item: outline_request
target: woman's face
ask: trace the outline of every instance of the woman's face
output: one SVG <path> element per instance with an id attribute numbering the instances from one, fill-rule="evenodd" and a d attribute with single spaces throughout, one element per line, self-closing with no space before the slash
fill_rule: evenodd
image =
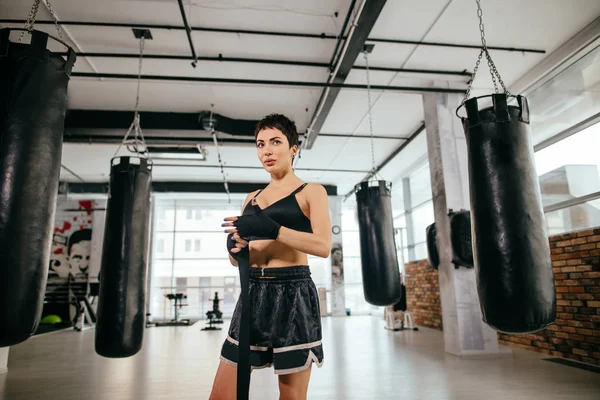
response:
<path id="1" fill-rule="evenodd" d="M 266 171 L 270 173 L 286 170 L 291 167 L 292 159 L 297 150 L 297 145 L 290 148 L 288 138 L 278 129 L 267 128 L 259 132 L 256 139 L 257 153 L 258 157 Z"/>

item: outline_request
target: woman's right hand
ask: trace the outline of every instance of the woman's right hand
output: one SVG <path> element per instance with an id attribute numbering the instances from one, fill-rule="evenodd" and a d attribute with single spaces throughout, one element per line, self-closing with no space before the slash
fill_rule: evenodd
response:
<path id="1" fill-rule="evenodd" d="M 232 235 L 230 240 L 234 241 L 235 245 L 231 248 L 230 252 L 233 253 L 238 253 L 248 246 L 248 241 L 245 239 L 240 237 L 238 233 L 236 233 Z"/>

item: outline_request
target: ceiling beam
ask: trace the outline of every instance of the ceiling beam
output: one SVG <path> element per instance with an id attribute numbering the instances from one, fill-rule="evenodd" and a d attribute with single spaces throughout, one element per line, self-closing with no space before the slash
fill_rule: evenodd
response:
<path id="1" fill-rule="evenodd" d="M 62 141 L 65 143 L 80 144 L 118 144 L 122 142 L 126 128 L 119 130 L 110 131 L 106 130 L 95 133 L 89 133 L 95 128 L 91 127 L 86 129 L 82 129 L 75 131 L 66 131 Z M 166 136 L 160 132 L 154 132 L 144 129 L 144 135 L 146 144 L 150 146 L 164 146 L 168 145 L 191 146 L 205 143 L 210 144 L 215 143 L 209 133 L 200 131 L 194 136 Z M 255 146 L 255 142 L 253 137 L 228 137 L 218 133 L 218 140 L 220 144 L 244 145 Z M 370 135 L 326 134 L 319 134 L 323 137 L 329 137 L 343 139 L 351 138 L 364 139 L 371 139 Z M 404 137 L 385 136 L 373 136 L 373 140 L 408 140 Z"/>
<path id="2" fill-rule="evenodd" d="M 380 171 L 390 162 L 406 147 L 422 132 L 425 130 L 425 124 L 421 122 L 421 125 L 411 134 L 409 138 L 388 155 L 385 160 L 380 163 L 375 169 L 367 174 L 361 181 L 361 183 L 369 179 L 373 176 Z M 352 190 L 345 195 L 344 200 L 351 196 L 355 192 L 356 184 Z"/>
<path id="3" fill-rule="evenodd" d="M 148 75 L 123 74 L 107 73 L 95 73 L 73 72 L 70 77 L 79 78 L 100 78 L 117 79 L 167 81 L 190 82 L 217 83 L 223 83 L 255 85 L 262 85 L 279 86 L 331 88 L 330 92 L 336 92 L 336 96 L 342 88 L 346 89 L 365 90 L 369 87 L 363 84 L 349 84 L 333 82 L 288 81 L 223 78 L 198 77 L 182 76 Z M 431 87 L 399 86 L 371 85 L 370 90 L 376 90 L 395 91 L 420 94 L 425 92 L 442 93 L 457 93 L 462 94 L 466 93 L 466 89 L 439 88 Z"/>
<path id="4" fill-rule="evenodd" d="M 104 143 L 109 144 L 122 142 L 124 135 L 132 120 L 135 111 L 91 110 L 70 109 L 66 113 L 64 143 Z M 148 145 L 191 145 L 205 142 L 210 143 L 214 142 L 210 133 L 200 121 L 201 113 L 169 112 L 160 112 L 140 111 L 140 119 L 145 139 Z M 258 121 L 248 120 L 235 120 L 215 114 L 217 132 L 226 134 L 219 134 L 219 139 L 221 143 L 254 145 L 254 129 Z M 371 135 L 320 133 L 323 137 L 371 139 Z M 373 135 L 375 140 L 407 140 L 407 137 Z"/>
<path id="5" fill-rule="evenodd" d="M 152 193 L 225 193 L 223 182 L 194 182 L 152 181 Z M 87 182 L 83 183 L 71 182 L 63 182 L 59 183 L 59 194 L 108 194 L 108 182 Z M 266 187 L 268 183 L 229 182 L 228 183 L 229 193 L 249 193 Z M 337 186 L 331 185 L 323 185 L 328 195 L 333 196 L 337 196 Z"/>
<path id="6" fill-rule="evenodd" d="M 247 63 L 268 64 L 320 68 L 329 68 L 329 64 L 321 62 L 316 62 L 293 60 L 266 59 L 235 57 L 224 57 L 220 55 L 216 57 L 212 57 L 204 56 L 195 58 L 199 61 L 206 61 L 240 63 Z M 449 75 L 469 77 L 473 75 L 466 70 L 459 71 L 443 70 L 415 69 L 369 66 L 369 71 L 375 71 L 401 73 L 428 74 L 439 75 Z M 127 53 L 109 53 L 83 52 L 77 53 L 77 57 L 96 58 L 139 59 L 139 54 Z M 150 59 L 161 60 L 194 60 L 193 56 L 160 54 L 143 54 L 144 60 Z M 353 66 L 353 69 L 362 70 L 367 68 L 363 66 Z M 67 53 L 58 53 L 64 57 Z"/>
<path id="7" fill-rule="evenodd" d="M 196 69 L 197 61 L 197 57 L 193 41 L 192 36 L 191 37 L 192 32 L 191 28 L 188 23 L 184 7 L 182 0 L 178 0 L 178 3 L 183 22 L 190 48 L 193 59 L 193 62 L 190 64 Z"/>
<path id="8" fill-rule="evenodd" d="M 346 40 L 342 49 L 335 69 L 328 79 L 328 84 L 343 85 L 346 79 L 353 67 L 359 54 L 363 51 L 364 45 L 384 6 L 387 0 L 364 0 L 359 7 L 358 15 L 351 27 Z M 303 148 L 311 149 L 341 89 L 341 86 L 326 86 L 322 92 L 315 111 L 308 128 L 308 133 L 306 139 L 303 143 Z"/>
<path id="9" fill-rule="evenodd" d="M 312 33 L 280 32 L 256 30 L 229 29 L 225 28 L 198 27 L 191 27 L 192 32 L 196 31 L 220 33 L 258 35 L 269 36 L 290 37 L 325 40 L 338 40 L 339 36 L 322 33 Z M 83 21 L 58 21 L 58 25 L 85 26 L 124 28 L 139 28 L 163 30 L 184 30 L 184 27 L 175 25 L 147 24 L 143 23 L 138 24 L 134 23 L 118 23 Z M 369 38 L 368 41 L 373 42 L 382 42 L 403 45 L 411 45 L 445 47 L 464 48 L 480 49 L 481 45 L 436 42 L 416 41 L 399 39 L 383 38 Z M 486 47 L 491 50 L 511 52 L 544 54 L 547 51 L 540 49 L 525 48 L 506 46 L 488 46 Z M 21 26 L 26 23 L 26 20 L 16 19 L 0 19 L 0 24 L 17 24 Z M 39 25 L 55 25 L 54 21 L 35 20 L 35 23 Z M 344 35 L 343 39 L 347 39 Z"/>

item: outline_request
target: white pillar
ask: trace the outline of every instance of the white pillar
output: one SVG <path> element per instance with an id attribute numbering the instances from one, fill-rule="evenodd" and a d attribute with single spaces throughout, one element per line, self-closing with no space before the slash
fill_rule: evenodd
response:
<path id="1" fill-rule="evenodd" d="M 440 261 L 439 270 L 440 294 L 441 298 L 444 340 L 446 352 L 463 357 L 468 356 L 476 357 L 500 355 L 497 333 L 483 322 L 476 286 L 475 269 L 455 268 L 452 262 L 448 210 L 470 210 L 467 148 L 465 135 L 460 121 L 454 114 L 462 99 L 458 94 L 429 93 L 423 95 L 423 99 L 433 200 L 437 235 L 436 237 Z"/>
<path id="2" fill-rule="evenodd" d="M 8 366 L 8 363 L 9 347 L 2 347 L 4 348 L 0 348 L 0 374 L 7 373 L 8 369 L 7 364 Z"/>
<path id="3" fill-rule="evenodd" d="M 331 292 L 331 316 L 346 316 L 345 297 L 345 288 L 343 262 L 342 224 L 342 204 L 343 196 L 329 196 L 330 217 L 332 226 L 332 244 L 330 258 L 332 279 Z"/>

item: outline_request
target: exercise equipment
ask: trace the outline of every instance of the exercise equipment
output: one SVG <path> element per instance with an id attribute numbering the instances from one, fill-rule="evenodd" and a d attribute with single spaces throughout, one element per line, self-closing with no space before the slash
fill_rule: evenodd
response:
<path id="1" fill-rule="evenodd" d="M 10 33 L 24 29 L 0 29 L 0 267 L 0 347 L 11 346 L 25 341 L 36 331 L 41 318 L 49 265 L 52 234 L 59 180 L 68 85 L 72 68 L 76 58 L 75 52 L 65 44 L 68 50 L 66 58 L 47 50 L 48 38 L 64 43 L 46 33 L 30 29 L 31 37 L 30 44 L 10 42 Z"/>
<path id="2" fill-rule="evenodd" d="M 438 270 L 439 266 L 439 254 L 437 246 L 436 231 L 436 226 L 435 222 L 426 228 L 426 242 L 428 258 L 428 263 L 433 269 Z"/>
<path id="3" fill-rule="evenodd" d="M 400 277 L 394 234 L 391 200 L 391 185 L 383 181 L 363 181 L 355 187 L 359 227 L 363 284 L 365 300 L 372 305 L 381 306 L 391 305 L 398 302 L 401 296 Z M 376 187 L 370 184 L 376 182 Z"/>
<path id="4" fill-rule="evenodd" d="M 173 302 L 174 315 L 173 319 L 169 321 L 157 322 L 153 323 L 156 327 L 175 326 L 190 326 L 190 319 L 180 319 L 179 313 L 181 308 L 188 305 L 183 303 L 183 299 L 187 300 L 187 295 L 181 291 L 177 293 L 169 293 L 164 295 L 167 299 Z"/>
<path id="5" fill-rule="evenodd" d="M 529 109 L 526 98 L 516 95 L 517 105 L 509 107 L 507 94 L 491 94 L 493 106 L 479 110 L 478 97 L 465 101 L 467 117 L 462 120 L 467 139 L 474 260 L 480 303 L 484 321 L 498 331 L 512 333 L 532 332 L 543 328 L 555 321 L 556 311 L 555 289 L 550 250 L 546 230 L 540 190 L 533 157 L 533 147 L 530 140 Z"/>
<path id="6" fill-rule="evenodd" d="M 150 215 L 151 174 L 152 164 L 147 158 L 119 157 L 112 160 L 102 255 L 95 341 L 95 349 L 98 354 L 105 357 L 127 357 L 136 354 L 142 346 L 145 317 L 146 277 Z"/>
<path id="7" fill-rule="evenodd" d="M 474 266 L 472 244 L 471 223 L 470 212 L 463 210 L 456 212 L 450 210 L 449 216 L 450 232 L 450 237 L 452 253 L 452 262 L 457 267 L 473 268 Z"/>
<path id="8" fill-rule="evenodd" d="M 62 323 L 62 319 L 59 316 L 55 315 L 48 315 L 41 319 L 40 324 L 45 325 L 51 325 L 58 324 Z"/>
<path id="9" fill-rule="evenodd" d="M 222 315 L 224 314 L 220 310 L 219 303 L 222 299 L 219 299 L 218 292 L 215 292 L 215 296 L 213 300 L 213 306 L 212 310 L 207 311 L 206 314 L 208 323 L 206 327 L 201 330 L 221 330 L 221 328 L 215 325 L 222 325 L 223 323 Z"/>

